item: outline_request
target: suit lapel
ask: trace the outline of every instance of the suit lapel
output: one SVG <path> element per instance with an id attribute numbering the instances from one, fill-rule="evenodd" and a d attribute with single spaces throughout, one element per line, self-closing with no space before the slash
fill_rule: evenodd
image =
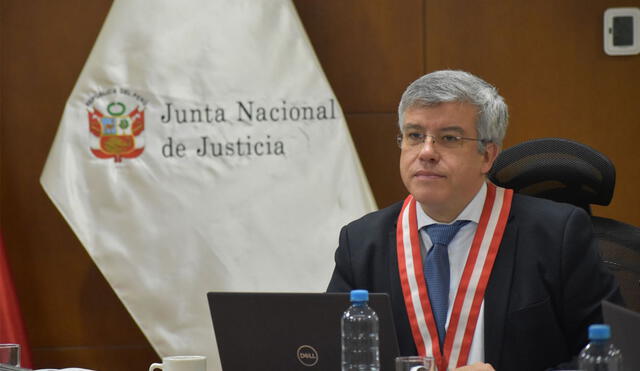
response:
<path id="1" fill-rule="evenodd" d="M 408 319 L 405 308 L 404 297 L 400 280 L 400 276 L 398 266 L 396 231 L 397 225 L 397 218 L 400 212 L 402 204 L 400 204 L 396 213 L 394 213 L 394 222 L 391 229 L 388 232 L 386 250 L 388 255 L 387 264 L 387 272 L 389 279 L 390 287 L 387 289 L 391 297 L 391 302 L 395 313 L 396 327 L 398 326 L 398 319 L 408 323 Z"/>
<path id="2" fill-rule="evenodd" d="M 394 228 L 388 233 L 388 244 L 389 248 L 388 253 L 388 271 L 390 286 L 389 290 L 394 317 L 395 327 L 397 331 L 400 355 L 417 355 L 417 351 L 412 334 L 401 284 L 398 265 L 396 231 L 397 223 L 394 223 Z"/>
<path id="3" fill-rule="evenodd" d="M 513 271 L 515 264 L 516 246 L 518 226 L 515 216 L 512 213 L 509 217 L 505 231 L 487 287 L 484 298 L 484 321 L 485 335 L 484 339 L 485 355 L 485 361 L 491 364 L 498 370 L 500 366 L 500 356 L 502 351 L 504 330 L 511 290 Z"/>
<path id="4" fill-rule="evenodd" d="M 388 256 L 388 272 L 391 284 L 390 291 L 392 301 L 395 304 L 401 302 L 404 306 L 404 298 L 403 296 L 398 267 L 398 261 L 396 249 L 396 237 L 395 226 L 394 230 L 389 232 L 388 241 L 387 247 L 389 245 Z"/>

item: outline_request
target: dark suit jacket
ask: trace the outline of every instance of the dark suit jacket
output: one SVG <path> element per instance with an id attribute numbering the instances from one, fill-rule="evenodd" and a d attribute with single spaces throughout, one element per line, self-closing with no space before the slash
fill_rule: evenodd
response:
<path id="1" fill-rule="evenodd" d="M 515 194 L 506 228 L 484 298 L 485 360 L 499 371 L 540 371 L 571 360 L 587 342 L 587 327 L 593 323 L 603 323 L 600 302 L 604 299 L 620 303 L 622 299 L 616 281 L 601 263 L 593 237 L 590 217 L 582 210 L 571 205 Z M 412 355 L 417 352 L 412 336 L 400 284 L 396 251 L 396 222 L 403 203 L 397 203 L 389 207 L 367 215 L 347 225 L 341 230 L 339 244 L 335 254 L 336 265 L 328 288 L 330 292 L 366 289 L 372 292 L 381 292 L 390 294 L 401 354 Z"/>

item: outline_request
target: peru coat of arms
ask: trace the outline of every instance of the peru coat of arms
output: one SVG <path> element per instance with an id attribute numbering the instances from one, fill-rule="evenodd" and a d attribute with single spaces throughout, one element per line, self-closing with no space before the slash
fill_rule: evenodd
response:
<path id="1" fill-rule="evenodd" d="M 90 133 L 98 140 L 92 142 L 91 151 L 97 158 L 106 159 L 113 158 L 115 162 L 121 162 L 124 157 L 128 159 L 138 157 L 144 150 L 143 141 L 137 139 L 144 130 L 144 110 L 140 110 L 139 105 L 127 113 L 127 108 L 123 102 L 113 102 L 108 105 L 106 114 L 94 107 L 93 110 L 88 112 L 89 126 Z"/>

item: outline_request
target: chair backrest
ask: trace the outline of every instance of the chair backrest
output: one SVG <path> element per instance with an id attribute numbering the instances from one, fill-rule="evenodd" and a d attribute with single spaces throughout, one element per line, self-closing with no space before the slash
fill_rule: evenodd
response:
<path id="1" fill-rule="evenodd" d="M 628 307 L 640 313 L 640 228 L 635 226 L 611 219 L 593 216 L 592 219 L 595 237 L 598 241 L 602 259 L 605 264 L 615 275 L 620 285 L 621 291 Z"/>
<path id="2" fill-rule="evenodd" d="M 520 143 L 501 152 L 495 162 L 489 174 L 489 178 L 494 184 L 504 187 L 513 189 L 517 192 L 543 198 L 570 203 L 583 208 L 591 214 L 590 204 L 608 205 L 612 198 L 615 185 L 615 168 L 612 162 L 600 152 L 586 145 L 566 139 L 558 138 L 542 138 Z"/>
<path id="3" fill-rule="evenodd" d="M 509 148 L 500 153 L 489 174 L 489 179 L 496 185 L 513 189 L 517 192 L 534 196 L 573 204 L 583 208 L 591 215 L 591 204 L 608 205 L 613 197 L 616 174 L 614 165 L 605 155 L 590 147 L 571 140 L 559 138 L 542 138 L 524 142 Z M 592 216 L 594 231 L 603 261 L 616 277 L 621 287 L 622 294 L 630 308 L 640 312 L 640 228 L 611 219 Z"/>

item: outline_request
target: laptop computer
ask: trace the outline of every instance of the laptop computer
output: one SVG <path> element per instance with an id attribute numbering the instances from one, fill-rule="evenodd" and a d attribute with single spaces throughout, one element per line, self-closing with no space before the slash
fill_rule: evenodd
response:
<path id="1" fill-rule="evenodd" d="M 207 294 L 222 367 L 224 371 L 269 370 L 305 371 L 322 370 L 341 370 L 341 330 L 340 325 L 342 314 L 350 306 L 349 293 L 252 293 L 211 292 Z M 394 371 L 394 360 L 399 353 L 397 339 L 388 295 L 371 293 L 369 297 L 369 304 L 379 316 L 379 336 L 381 371 Z"/>
<path id="2" fill-rule="evenodd" d="M 612 343 L 621 350 L 623 361 L 623 369 L 627 371 L 635 371 L 640 370 L 640 314 L 631 310 L 603 300 L 602 306 L 605 323 L 611 326 Z"/>

